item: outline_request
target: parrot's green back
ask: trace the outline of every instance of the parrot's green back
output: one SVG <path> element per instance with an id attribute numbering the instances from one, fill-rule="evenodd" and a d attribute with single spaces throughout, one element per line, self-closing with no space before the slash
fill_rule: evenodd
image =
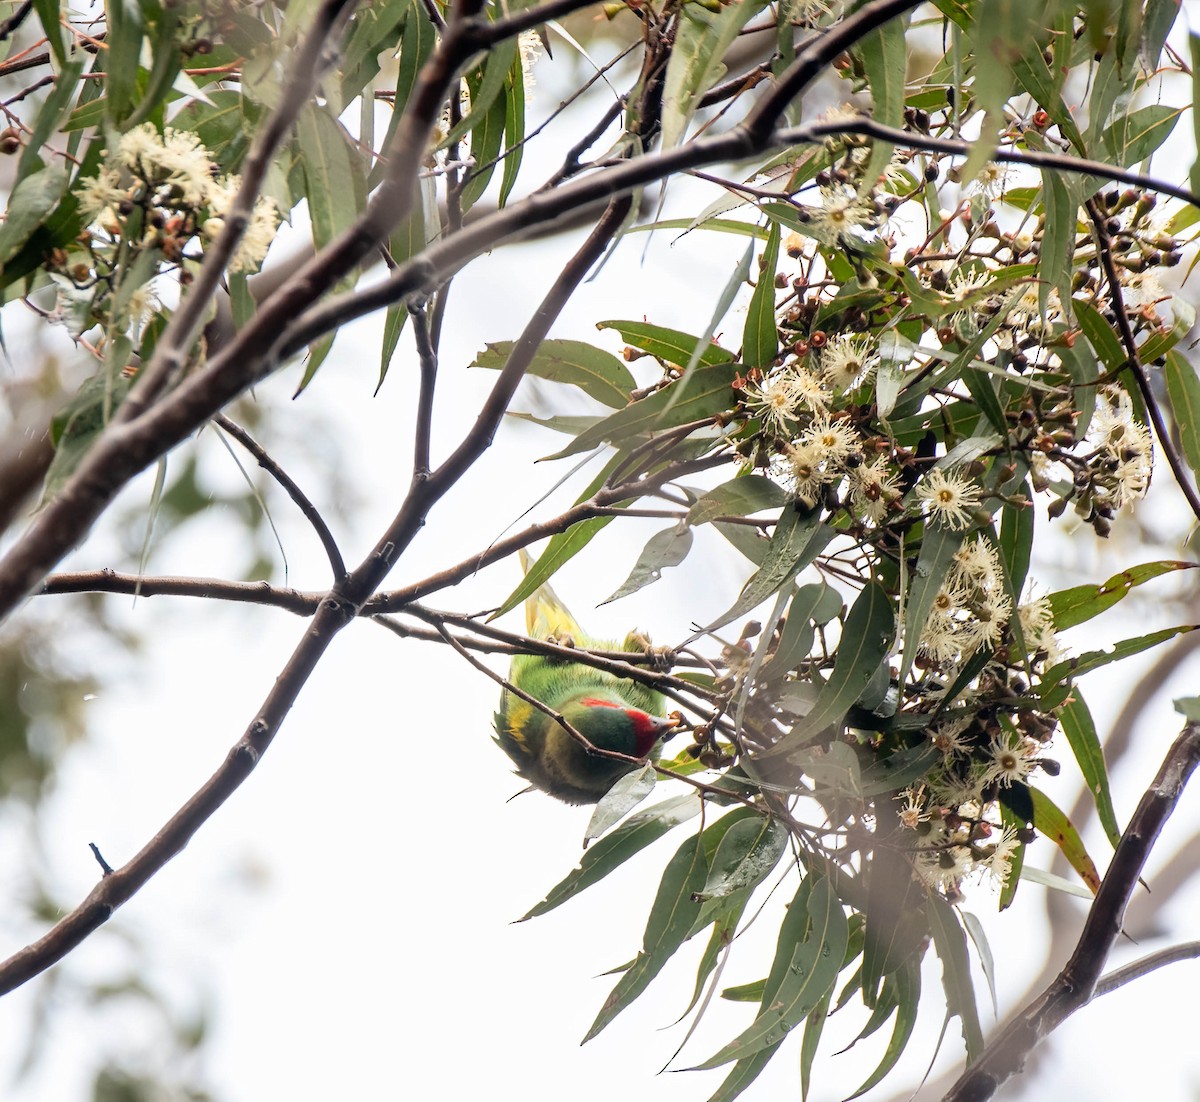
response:
<path id="1" fill-rule="evenodd" d="M 595 746 L 639 757 L 648 756 L 670 722 L 659 718 L 665 706 L 661 695 L 646 686 L 570 660 L 523 654 L 512 659 L 509 683 L 561 714 Z M 505 688 L 496 717 L 497 742 L 515 762 L 518 774 L 534 786 L 571 803 L 596 802 L 632 765 L 593 754 L 547 714 Z M 602 642 L 587 636 L 550 587 L 543 584 L 525 603 L 528 635 L 586 649 L 645 651 L 646 640 L 632 632 L 622 644 Z"/>

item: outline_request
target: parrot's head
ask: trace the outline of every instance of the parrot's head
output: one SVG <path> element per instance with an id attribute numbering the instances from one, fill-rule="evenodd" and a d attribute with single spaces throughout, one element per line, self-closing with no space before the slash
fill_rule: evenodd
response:
<path id="1" fill-rule="evenodd" d="M 646 757 L 661 737 L 675 726 L 676 720 L 653 716 L 629 705 L 616 696 L 588 695 L 572 701 L 561 710 L 566 721 L 595 747 L 636 757 Z"/>
<path id="2" fill-rule="evenodd" d="M 657 742 L 677 724 L 675 720 L 652 715 L 631 706 L 615 694 L 594 693 L 573 699 L 562 707 L 563 718 L 594 747 L 635 757 L 649 757 Z M 598 801 L 619 777 L 630 771 L 630 763 L 605 757 L 591 751 L 557 723 L 552 723 L 547 733 L 541 771 L 536 778 L 526 773 L 539 787 L 570 803 L 586 803 Z"/>

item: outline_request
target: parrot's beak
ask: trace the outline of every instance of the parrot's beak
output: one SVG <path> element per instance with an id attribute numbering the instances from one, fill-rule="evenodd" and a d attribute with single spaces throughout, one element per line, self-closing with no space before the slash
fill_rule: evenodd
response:
<path id="1" fill-rule="evenodd" d="M 681 727 L 683 721 L 680 713 L 676 712 L 666 717 L 651 717 L 653 729 L 656 737 L 662 737 L 675 730 Z"/>

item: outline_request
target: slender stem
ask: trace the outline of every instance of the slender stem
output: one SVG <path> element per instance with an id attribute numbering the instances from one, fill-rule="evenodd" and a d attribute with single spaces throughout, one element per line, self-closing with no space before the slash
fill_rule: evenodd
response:
<path id="1" fill-rule="evenodd" d="M 437 355 L 431 340 L 428 318 L 424 306 L 413 306 L 408 309 L 413 322 L 419 365 L 420 379 L 415 430 L 413 478 L 423 480 L 429 477 L 433 403 L 438 367 Z"/>
<path id="2" fill-rule="evenodd" d="M 220 414 L 213 420 L 221 429 L 236 439 L 286 492 L 312 526 L 326 551 L 335 581 L 345 577 L 346 567 L 336 541 L 320 513 L 289 475 L 275 462 L 261 445 L 243 428 L 224 415 Z"/>
<path id="3" fill-rule="evenodd" d="M 1200 522 L 1200 494 L 1192 481 L 1183 458 L 1177 450 L 1159 404 L 1140 361 L 1138 346 L 1125 308 L 1119 274 L 1112 254 L 1111 239 L 1106 226 L 1106 216 L 1094 198 L 1088 200 L 1086 205 L 1098 243 L 1099 256 L 1109 287 L 1109 295 L 1113 305 L 1119 334 L 1128 359 L 1125 366 L 1134 379 L 1145 405 L 1161 449 L 1166 457 L 1176 481 L 1195 517 Z"/>

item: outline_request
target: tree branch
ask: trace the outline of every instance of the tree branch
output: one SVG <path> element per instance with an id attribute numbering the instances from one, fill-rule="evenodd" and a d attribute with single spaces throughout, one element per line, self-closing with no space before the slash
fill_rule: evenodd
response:
<path id="1" fill-rule="evenodd" d="M 1088 1004 L 1095 996 L 1101 970 L 1115 940 L 1121 932 L 1121 921 L 1131 894 L 1161 830 L 1174 809 L 1192 772 L 1200 761 L 1200 725 L 1188 724 L 1169 750 L 1152 785 L 1146 790 L 1120 841 L 1092 905 L 1073 954 L 1055 980 L 990 1041 L 979 1060 L 967 1069 L 945 1096 L 944 1102 L 980 1102 L 991 1097 L 1002 1083 L 1020 1071 L 1032 1050 L 1078 1009 Z"/>
<path id="2" fill-rule="evenodd" d="M 621 226 L 628 200 L 613 201 L 592 233 L 568 263 L 525 328 L 474 424 L 450 458 L 426 478 L 414 478 L 404 503 L 368 557 L 353 572 L 337 582 L 321 602 L 311 622 L 255 716 L 216 772 L 170 819 L 130 862 L 102 878 L 85 900 L 43 936 L 0 964 L 0 994 L 6 993 L 53 965 L 105 922 L 176 854 L 247 778 L 270 745 L 309 677 L 337 634 L 353 620 L 422 527 L 430 510 L 457 482 L 489 446 L 515 388 L 553 321 Z"/>

